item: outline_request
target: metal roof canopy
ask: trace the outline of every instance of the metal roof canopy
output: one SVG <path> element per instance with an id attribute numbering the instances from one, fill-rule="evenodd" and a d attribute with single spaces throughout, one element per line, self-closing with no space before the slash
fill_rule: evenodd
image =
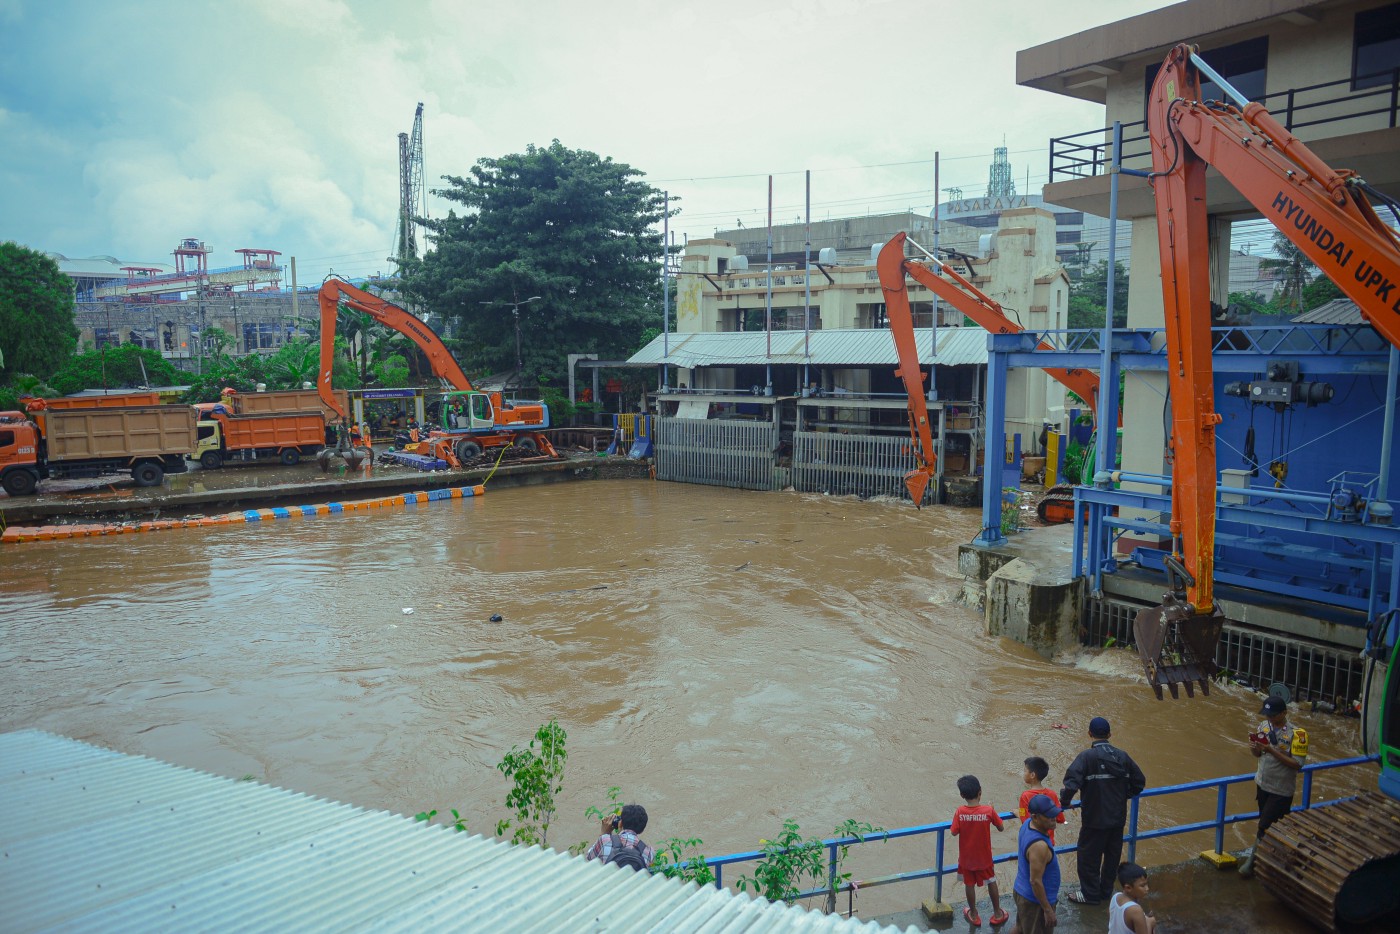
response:
<path id="1" fill-rule="evenodd" d="M 818 330 L 805 335 L 803 331 L 702 332 L 669 335 L 669 352 L 663 353 L 664 336 L 658 336 L 628 360 L 631 365 L 659 365 L 663 363 L 688 369 L 707 366 L 778 365 L 810 364 L 820 366 L 898 366 L 898 358 L 892 335 L 887 328 Z M 937 331 L 937 355 L 931 353 L 935 329 L 921 328 L 915 331 L 922 362 L 940 365 L 984 365 L 988 362 L 987 331 L 979 327 L 945 327 Z M 773 352 L 768 354 L 769 333 Z M 809 345 L 810 358 L 803 352 Z"/>
<path id="2" fill-rule="evenodd" d="M 518 846 L 381 811 L 371 811 L 253 782 L 235 781 L 33 730 L 0 734 L 0 848 L 5 856 L 0 888 L 6 931 L 225 930 L 419 931 L 433 929 L 592 931 L 878 932 L 897 929 L 781 905 L 734 893 L 592 863 L 556 851 Z"/>

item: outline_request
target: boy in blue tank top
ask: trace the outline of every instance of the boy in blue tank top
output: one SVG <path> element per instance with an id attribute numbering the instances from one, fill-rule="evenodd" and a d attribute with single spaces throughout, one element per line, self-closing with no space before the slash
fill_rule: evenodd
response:
<path id="1" fill-rule="evenodd" d="M 1047 795 L 1034 795 L 1027 804 L 1028 820 L 1021 826 L 1018 838 L 1018 858 L 1014 894 L 1018 915 L 1016 928 L 1020 934 L 1048 934 L 1057 924 L 1055 910 L 1060 884 L 1060 874 L 1057 859 L 1049 835 L 1062 809 Z"/>

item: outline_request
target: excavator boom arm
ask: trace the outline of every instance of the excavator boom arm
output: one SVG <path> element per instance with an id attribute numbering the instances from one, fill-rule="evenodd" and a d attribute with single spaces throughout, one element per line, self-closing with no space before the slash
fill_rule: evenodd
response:
<path id="1" fill-rule="evenodd" d="M 1332 170 L 1257 103 L 1247 102 L 1221 81 L 1222 87 L 1240 106 L 1201 102 L 1201 65 L 1187 45 L 1172 48 L 1155 80 L 1149 99 L 1148 119 L 1166 328 L 1171 416 L 1173 554 L 1166 562 L 1182 593 L 1169 593 L 1162 606 L 1142 611 L 1135 622 L 1135 635 L 1148 677 L 1157 693 L 1199 680 L 1204 690 L 1215 670 L 1214 645 L 1224 621 L 1213 595 L 1217 471 L 1215 434 L 1222 417 L 1215 411 L 1207 227 L 1206 169 L 1212 166 L 1350 297 L 1373 327 L 1394 346 L 1400 343 L 1400 238 L 1382 223 L 1364 194 L 1364 183 L 1351 172 Z"/>
<path id="2" fill-rule="evenodd" d="M 473 391 L 472 385 L 442 341 L 425 322 L 400 307 L 337 278 L 329 278 L 322 286 L 319 293 L 320 319 L 320 369 L 317 387 L 321 400 L 344 421 L 348 416 L 332 393 L 332 372 L 334 360 L 334 342 L 338 309 L 341 304 L 363 312 L 382 324 L 410 338 L 427 358 L 433 373 L 459 391 Z"/>
<path id="3" fill-rule="evenodd" d="M 904 260 L 902 248 L 907 235 L 900 233 L 882 248 L 876 269 L 888 264 L 890 284 L 895 281 L 894 265 L 896 260 L 902 265 L 902 271 L 991 333 L 1006 334 L 1020 333 L 1026 330 L 1008 317 L 1000 304 L 983 293 L 951 267 L 941 266 L 941 272 L 951 278 L 951 282 L 924 263 Z M 1099 378 L 1095 372 L 1079 368 L 1058 368 L 1046 367 L 1044 371 L 1079 396 L 1092 410 L 1096 410 L 1099 385 Z M 886 276 L 882 271 L 880 279 L 886 294 L 887 309 L 891 307 L 890 297 L 891 285 L 886 284 Z M 1043 339 L 1037 348 L 1049 351 L 1055 349 Z M 902 296 L 903 306 L 908 309 L 907 293 Z M 899 278 L 900 293 L 904 282 Z M 887 260 L 886 251 L 893 251 Z"/>
<path id="4" fill-rule="evenodd" d="M 921 506 L 925 490 L 935 474 L 937 460 L 924 393 L 923 376 L 919 362 L 912 315 L 904 283 L 903 248 L 905 234 L 900 233 L 882 248 L 877 261 L 877 271 L 886 300 L 886 308 L 899 362 L 896 376 L 902 380 L 907 394 L 911 437 L 915 446 L 916 466 L 905 478 L 905 483 L 916 506 Z"/>

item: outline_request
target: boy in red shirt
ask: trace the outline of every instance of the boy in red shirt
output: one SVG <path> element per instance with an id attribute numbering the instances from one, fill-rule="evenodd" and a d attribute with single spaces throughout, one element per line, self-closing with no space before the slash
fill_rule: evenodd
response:
<path id="1" fill-rule="evenodd" d="M 1020 796 L 1017 815 L 1024 822 L 1028 818 L 1028 803 L 1036 794 L 1044 794 L 1052 800 L 1057 808 L 1061 805 L 1056 791 L 1044 786 L 1044 781 L 1048 777 L 1049 767 L 1045 759 L 1037 756 L 1033 756 L 1024 760 L 1024 769 L 1023 780 L 1027 787 Z M 1057 823 L 1064 824 L 1066 819 L 1062 810 L 1056 819 Z M 1048 835 L 1052 848 L 1055 844 L 1053 827 Z"/>
<path id="2" fill-rule="evenodd" d="M 1003 831 L 1003 822 L 994 807 L 981 804 L 981 784 L 975 776 L 966 775 L 957 780 L 958 792 L 966 803 L 955 811 L 951 824 L 951 833 L 959 839 L 958 872 L 964 883 L 968 905 L 963 912 L 963 917 L 974 926 L 980 926 L 981 920 L 977 910 L 977 887 L 986 883 L 994 910 L 989 922 L 995 927 L 1008 921 L 1008 914 L 1001 909 L 991 846 L 990 829 L 994 826 L 999 832 Z"/>

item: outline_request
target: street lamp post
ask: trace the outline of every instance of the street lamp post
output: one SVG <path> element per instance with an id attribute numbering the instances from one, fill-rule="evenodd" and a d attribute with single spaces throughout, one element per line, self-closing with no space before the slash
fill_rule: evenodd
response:
<path id="1" fill-rule="evenodd" d="M 535 301 L 542 300 L 542 296 L 535 295 L 522 300 L 479 302 L 479 304 L 487 306 L 511 306 L 513 311 L 515 334 L 515 340 L 517 364 L 516 373 L 517 389 L 519 389 L 523 366 L 522 360 L 519 312 L 520 307 Z"/>

